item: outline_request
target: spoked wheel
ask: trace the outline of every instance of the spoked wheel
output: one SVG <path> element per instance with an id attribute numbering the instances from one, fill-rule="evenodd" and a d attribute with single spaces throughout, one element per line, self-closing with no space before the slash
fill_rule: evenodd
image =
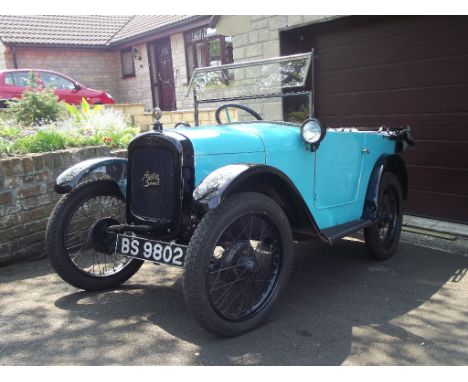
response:
<path id="1" fill-rule="evenodd" d="M 367 246 L 372 257 L 379 260 L 384 260 L 390 258 L 395 253 L 400 236 L 402 223 L 402 206 L 403 200 L 400 182 L 396 176 L 390 173 L 385 173 L 382 178 L 379 199 L 379 203 L 376 220 L 371 227 L 365 229 L 364 233 Z"/>
<path id="2" fill-rule="evenodd" d="M 78 288 L 89 290 L 97 290 L 113 288 L 128 280 L 141 266 L 143 262 L 125 256 L 114 253 L 116 235 L 108 230 L 109 226 L 125 223 L 125 201 L 118 188 L 114 182 L 109 180 L 99 180 L 84 183 L 78 186 L 59 201 L 49 219 L 46 236 L 47 251 L 51 263 L 55 270 L 65 281 Z"/>
<path id="3" fill-rule="evenodd" d="M 263 195 L 252 193 L 242 193 L 230 197 L 214 210 L 210 211 L 199 224 L 192 238 L 188 251 L 184 282 L 184 290 L 187 303 L 198 321 L 208 331 L 221 336 L 233 336 L 241 334 L 254 328 L 262 321 L 271 309 L 288 279 L 292 263 L 292 236 L 288 220 L 281 208 L 271 199 Z"/>

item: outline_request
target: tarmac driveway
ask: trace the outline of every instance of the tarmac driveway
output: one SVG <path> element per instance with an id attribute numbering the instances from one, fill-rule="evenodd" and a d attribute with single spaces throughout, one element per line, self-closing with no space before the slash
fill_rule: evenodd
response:
<path id="1" fill-rule="evenodd" d="M 265 324 L 255 331 L 234 339 L 219 339 L 207 333 L 195 323 L 185 305 L 182 293 L 182 274 L 180 270 L 147 264 L 128 282 L 118 290 L 95 293 L 78 291 L 61 280 L 51 269 L 46 259 L 7 266 L 0 269 L 0 365 L 231 365 L 468 365 L 468 252 L 464 248 L 453 250 L 440 244 L 441 250 L 430 248 L 435 246 L 423 240 L 420 245 L 413 245 L 417 240 L 406 233 L 397 255 L 386 262 L 374 262 L 366 256 L 364 245 L 358 239 L 344 240 L 332 248 L 320 242 L 296 245 L 294 270 L 286 291 Z"/>

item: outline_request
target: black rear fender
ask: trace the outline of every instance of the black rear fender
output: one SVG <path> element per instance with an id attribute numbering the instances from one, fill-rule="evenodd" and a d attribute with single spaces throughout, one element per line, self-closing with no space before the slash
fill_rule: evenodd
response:
<path id="1" fill-rule="evenodd" d="M 408 196 L 408 176 L 406 166 L 404 160 L 398 155 L 392 154 L 390 155 L 383 155 L 379 158 L 374 166 L 369 182 L 364 207 L 363 217 L 369 219 L 375 219 L 375 214 L 377 210 L 377 206 L 379 205 L 379 199 L 381 179 L 385 172 L 389 172 L 395 175 L 399 179 L 402 189 L 403 199 L 406 200 Z"/>
<path id="2" fill-rule="evenodd" d="M 126 197 L 127 171 L 127 159 L 111 157 L 105 157 L 103 158 L 96 158 L 83 161 L 71 167 L 60 174 L 57 178 L 55 184 L 55 191 L 60 194 L 64 194 L 69 192 L 79 184 L 83 179 L 92 174 L 101 174 L 108 178 L 112 179 L 118 186 L 123 196 Z"/>

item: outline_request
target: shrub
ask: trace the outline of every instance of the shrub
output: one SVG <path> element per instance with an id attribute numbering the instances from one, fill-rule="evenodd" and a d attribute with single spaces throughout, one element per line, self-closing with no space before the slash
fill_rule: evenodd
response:
<path id="1" fill-rule="evenodd" d="M 138 133 L 139 129 L 129 125 L 120 111 L 113 109 L 105 109 L 101 107 L 90 111 L 77 110 L 80 115 L 80 123 L 77 117 L 72 115 L 69 119 L 59 121 L 45 125 L 26 128 L 17 128 L 15 120 L 0 120 L 0 156 L 42 152 L 64 149 L 68 147 L 78 147 L 102 145 L 106 145 L 112 148 L 125 148 L 133 137 Z"/>
<path id="2" fill-rule="evenodd" d="M 30 126 L 36 125 L 44 125 L 58 120 L 64 116 L 65 108 L 64 103 L 60 101 L 51 88 L 38 87 L 37 83 L 37 79 L 33 71 L 31 73 L 28 82 L 28 89 L 23 92 L 22 98 L 17 100 L 7 101 L 9 108 L 9 113 L 17 123 L 18 123 Z"/>
<path id="3" fill-rule="evenodd" d="M 42 131 L 38 131 L 35 135 L 30 135 L 17 139 L 13 144 L 13 151 L 20 153 L 31 153 L 53 151 L 62 149 L 66 148 L 67 144 L 67 140 L 65 136 L 61 133 L 56 131 L 50 130 L 46 130 Z"/>
<path id="4" fill-rule="evenodd" d="M 298 123 L 302 123 L 307 119 L 309 118 L 309 108 L 308 106 L 301 105 L 301 106 L 298 110 L 289 112 L 286 116 L 285 119 L 286 121 Z"/>
<path id="5" fill-rule="evenodd" d="M 94 115 L 101 112 L 105 108 L 101 105 L 96 105 L 91 108 L 89 104 L 84 97 L 82 99 L 80 107 L 78 107 L 75 105 L 65 104 L 66 109 L 68 112 L 73 122 L 79 124 L 83 123 L 87 121 Z"/>

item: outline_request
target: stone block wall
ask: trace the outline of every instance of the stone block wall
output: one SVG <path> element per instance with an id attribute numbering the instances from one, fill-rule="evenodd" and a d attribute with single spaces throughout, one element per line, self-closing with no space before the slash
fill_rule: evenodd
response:
<path id="1" fill-rule="evenodd" d="M 171 36 L 170 40 L 171 42 L 171 46 L 173 65 L 174 79 L 177 109 L 181 110 L 193 108 L 193 95 L 186 96 L 188 87 L 190 80 L 187 76 L 185 48 L 183 33 L 179 33 Z"/>
<path id="2" fill-rule="evenodd" d="M 121 150 L 113 153 L 106 147 L 90 147 L 84 148 L 36 154 L 20 157 L 5 158 L 0 160 L 0 265 L 27 257 L 40 257 L 45 256 L 45 230 L 48 218 L 60 196 L 54 192 L 54 183 L 57 176 L 67 168 L 76 163 L 90 158 L 113 155 L 120 156 L 126 155 L 126 150 Z"/>
<path id="3" fill-rule="evenodd" d="M 319 22 L 323 22 L 334 18 L 337 16 L 307 15 L 304 16 L 300 15 L 291 16 L 283 15 L 271 15 L 267 16 L 257 15 L 255 16 L 250 16 L 250 29 L 241 33 L 233 35 L 233 47 L 234 61 L 238 62 L 277 57 L 280 56 L 280 32 L 284 30 Z M 251 101 L 246 102 L 266 119 L 279 120 L 283 120 L 282 103 L 281 97 L 268 100 Z M 254 91 L 257 83 L 251 83 L 252 91 Z M 222 16 L 225 17 L 237 17 L 235 16 Z"/>

